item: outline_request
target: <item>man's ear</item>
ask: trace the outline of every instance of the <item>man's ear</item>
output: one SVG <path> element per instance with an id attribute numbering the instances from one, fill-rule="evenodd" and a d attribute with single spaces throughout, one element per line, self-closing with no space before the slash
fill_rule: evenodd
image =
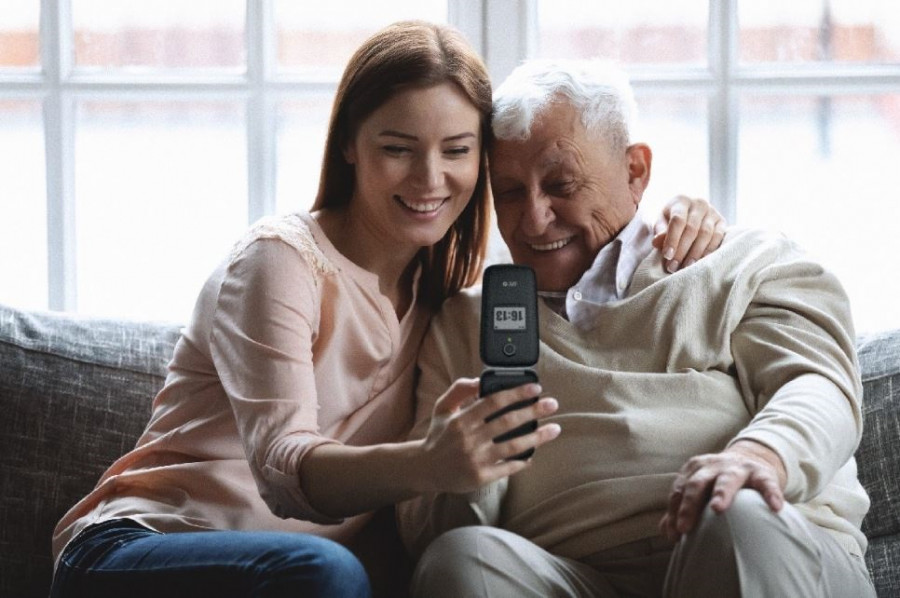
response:
<path id="1" fill-rule="evenodd" d="M 652 152 L 649 146 L 644 143 L 635 143 L 627 148 L 626 154 L 629 176 L 629 186 L 636 206 L 640 202 L 641 198 L 649 183 L 652 159 Z"/>

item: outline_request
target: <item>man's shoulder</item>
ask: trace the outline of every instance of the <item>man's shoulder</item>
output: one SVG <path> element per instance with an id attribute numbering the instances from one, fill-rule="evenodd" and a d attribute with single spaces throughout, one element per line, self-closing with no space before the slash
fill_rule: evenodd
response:
<path id="1" fill-rule="evenodd" d="M 806 253 L 798 244 L 784 234 L 777 231 L 758 228 L 744 227 L 730 227 L 726 233 L 721 248 L 711 255 L 722 252 L 723 256 L 730 255 L 740 262 L 761 258 L 765 263 L 772 260 L 780 261 L 786 258 L 793 258 Z"/>
<path id="2" fill-rule="evenodd" d="M 773 230 L 751 227 L 733 226 L 728 228 L 722 245 L 731 243 L 758 245 L 762 244 L 775 245 L 790 243 L 790 239 L 782 233 Z"/>
<path id="3" fill-rule="evenodd" d="M 480 316 L 482 288 L 480 284 L 462 290 L 444 301 L 435 319 L 451 323 L 455 321 L 461 323 L 470 319 L 477 320 Z"/>

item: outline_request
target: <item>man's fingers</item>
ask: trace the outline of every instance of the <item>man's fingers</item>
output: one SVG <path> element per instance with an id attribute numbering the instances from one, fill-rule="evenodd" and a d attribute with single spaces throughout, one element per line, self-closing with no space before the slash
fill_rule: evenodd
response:
<path id="1" fill-rule="evenodd" d="M 678 539 L 678 533 L 676 527 L 677 516 L 683 496 L 683 488 L 680 476 L 673 485 L 673 488 L 669 495 L 667 509 L 666 513 L 661 520 L 659 524 L 660 532 L 673 542 Z"/>
<path id="2" fill-rule="evenodd" d="M 718 475 L 713 486 L 709 502 L 710 506 L 715 512 L 720 513 L 728 509 L 731 505 L 737 492 L 744 486 L 747 480 L 747 475 L 733 469 L 728 469 Z"/>
<path id="3" fill-rule="evenodd" d="M 709 499 L 715 477 L 709 470 L 704 468 L 692 475 L 685 485 L 682 499 L 677 512 L 676 528 L 679 533 L 686 533 L 692 530 Z"/>
<path id="4" fill-rule="evenodd" d="M 778 483 L 777 478 L 769 475 L 761 475 L 758 473 L 750 478 L 746 486 L 754 489 L 760 493 L 769 507 L 775 512 L 780 511 L 784 503 L 783 492 Z"/>

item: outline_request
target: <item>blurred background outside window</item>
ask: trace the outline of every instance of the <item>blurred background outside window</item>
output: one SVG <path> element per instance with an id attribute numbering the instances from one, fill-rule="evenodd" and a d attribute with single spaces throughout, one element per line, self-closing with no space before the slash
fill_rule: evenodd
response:
<path id="1" fill-rule="evenodd" d="M 313 201 L 332 98 L 342 69 L 358 44 L 376 29 L 399 19 L 418 18 L 458 25 L 484 57 L 497 84 L 517 62 L 529 57 L 606 58 L 621 62 L 633 79 L 641 111 L 636 136 L 654 149 L 654 170 L 644 207 L 650 218 L 676 192 L 709 198 L 736 224 L 781 230 L 821 259 L 846 284 L 860 333 L 900 326 L 900 278 L 893 274 L 893 256 L 900 253 L 900 236 L 893 232 L 900 215 L 900 5 L 892 0 L 796 0 L 778 5 L 747 0 L 637 0 L 627 3 L 604 0 L 336 0 L 327 4 L 281 0 L 0 0 L 0 302 L 27 308 L 69 310 L 97 316 L 186 321 L 201 284 L 249 223 L 264 215 L 307 209 Z M 502 242 L 495 240 L 492 257 L 502 259 Z"/>

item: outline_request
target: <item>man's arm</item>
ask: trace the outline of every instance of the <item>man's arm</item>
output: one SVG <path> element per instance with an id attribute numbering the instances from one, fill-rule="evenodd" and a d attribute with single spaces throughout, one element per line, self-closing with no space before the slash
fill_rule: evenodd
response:
<path id="1" fill-rule="evenodd" d="M 761 269 L 754 277 L 753 299 L 732 335 L 732 353 L 747 407 L 754 416 L 750 424 L 735 437 L 723 452 L 691 458 L 679 473 L 670 494 L 668 510 L 660 524 L 661 531 L 673 539 L 693 528 L 707 502 L 719 513 L 729 507 L 736 491 L 747 486 L 760 492 L 774 511 L 780 509 L 783 501 L 804 502 L 817 495 L 852 456 L 861 435 L 860 387 L 849 308 L 844 292 L 835 277 L 791 248 L 787 248 L 775 263 Z"/>

